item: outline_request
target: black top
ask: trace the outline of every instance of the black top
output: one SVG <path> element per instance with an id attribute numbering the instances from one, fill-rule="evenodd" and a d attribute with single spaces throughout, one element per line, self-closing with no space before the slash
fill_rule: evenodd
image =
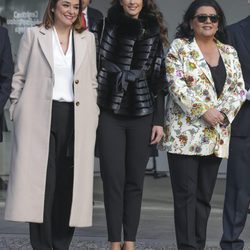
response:
<path id="1" fill-rule="evenodd" d="M 214 80 L 216 92 L 217 93 L 217 97 L 219 97 L 223 90 L 224 85 L 226 80 L 226 71 L 225 66 L 221 57 L 221 55 L 219 59 L 219 64 L 217 66 L 213 67 L 208 64 L 209 67 L 212 75 L 213 80 Z"/>

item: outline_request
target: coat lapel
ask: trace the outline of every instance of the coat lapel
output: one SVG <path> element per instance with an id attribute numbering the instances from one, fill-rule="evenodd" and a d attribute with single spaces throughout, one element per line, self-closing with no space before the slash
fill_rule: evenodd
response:
<path id="1" fill-rule="evenodd" d="M 226 71 L 226 78 L 222 93 L 226 92 L 224 90 L 229 86 L 227 85 L 231 83 L 231 77 L 232 65 L 232 61 L 230 60 L 228 52 L 225 46 L 217 40 L 217 45 L 219 52 L 224 64 Z M 220 99 L 222 95 L 223 96 L 221 93 L 220 97 Z"/>
<path id="2" fill-rule="evenodd" d="M 214 82 L 212 77 L 211 72 L 207 63 L 206 62 L 204 57 L 195 39 L 189 45 L 190 53 L 193 59 L 195 60 L 198 67 L 206 76 L 210 83 L 214 86 Z"/>
<path id="3" fill-rule="evenodd" d="M 86 41 L 86 32 L 84 32 L 80 33 L 80 34 L 75 31 L 74 32 L 74 40 L 75 58 L 75 75 L 79 69 L 84 58 L 86 54 L 87 45 L 87 41 L 85 42 L 83 42 L 84 38 Z"/>
<path id="4" fill-rule="evenodd" d="M 52 72 L 54 71 L 53 55 L 52 42 L 52 29 L 44 29 L 46 28 L 42 26 L 40 30 L 39 31 L 39 36 L 38 38 L 41 49 L 51 68 Z"/>

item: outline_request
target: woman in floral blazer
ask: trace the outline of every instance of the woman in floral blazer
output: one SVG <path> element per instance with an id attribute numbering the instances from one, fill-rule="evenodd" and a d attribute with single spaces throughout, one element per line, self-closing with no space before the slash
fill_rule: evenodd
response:
<path id="1" fill-rule="evenodd" d="M 171 46 L 166 58 L 167 74 L 169 85 L 169 96 L 167 102 L 167 108 L 165 126 L 165 137 L 161 145 L 168 152 L 168 156 L 174 199 L 176 233 L 178 249 L 204 249 L 206 238 L 206 228 L 210 210 L 210 202 L 216 180 L 219 166 L 222 158 L 227 158 L 230 138 L 230 125 L 245 99 L 245 91 L 240 64 L 235 50 L 231 46 L 223 44 L 225 19 L 222 9 L 215 0 L 195 0 L 189 7 L 184 16 L 183 22 L 178 26 L 176 37 Z"/>

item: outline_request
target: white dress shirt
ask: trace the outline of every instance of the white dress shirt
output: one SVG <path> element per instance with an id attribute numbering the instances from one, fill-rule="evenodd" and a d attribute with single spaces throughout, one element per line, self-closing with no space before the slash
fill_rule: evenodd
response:
<path id="1" fill-rule="evenodd" d="M 53 53 L 54 65 L 54 74 L 55 80 L 53 88 L 53 100 L 56 100 L 62 102 L 73 102 L 74 100 L 73 85 L 73 76 L 72 57 L 73 53 L 72 44 L 72 30 L 71 30 L 69 39 L 69 43 L 68 48 L 66 54 L 64 54 L 63 50 L 60 43 L 56 29 L 55 30 L 55 26 L 53 29 L 52 36 Z"/>

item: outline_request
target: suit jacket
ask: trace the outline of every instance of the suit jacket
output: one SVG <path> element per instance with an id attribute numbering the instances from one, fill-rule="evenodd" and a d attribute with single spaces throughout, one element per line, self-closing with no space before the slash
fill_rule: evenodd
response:
<path id="1" fill-rule="evenodd" d="M 235 48 L 238 54 L 241 65 L 243 76 L 245 83 L 246 89 L 249 90 L 250 88 L 250 15 L 248 17 L 237 23 L 229 26 L 227 30 L 228 32 L 229 43 Z M 235 119 L 232 125 L 232 136 L 250 136 L 250 101 L 247 100 L 243 105 L 241 109 Z"/>
<path id="2" fill-rule="evenodd" d="M 169 96 L 167 104 L 165 127 L 166 138 L 164 138 L 163 145 L 168 152 L 172 153 L 190 155 L 209 155 L 214 154 L 219 157 L 228 158 L 228 152 L 230 136 L 230 125 L 223 127 L 219 125 L 212 127 L 201 118 L 204 113 L 209 109 L 213 107 L 225 113 L 230 123 L 232 122 L 245 99 L 246 92 L 239 62 L 236 52 L 233 47 L 221 43 L 216 41 L 218 49 L 225 65 L 227 75 L 223 90 L 218 98 L 213 79 L 209 68 L 195 40 L 190 42 L 186 39 L 175 39 L 172 44 L 166 58 L 167 76 L 169 83 Z"/>
<path id="3" fill-rule="evenodd" d="M 5 28 L 1 27 L 0 28 L 0 141 L 2 141 L 2 134 L 3 114 L 3 110 L 10 93 L 11 89 L 11 83 L 13 72 L 13 63 L 10 43 L 7 30 Z"/>
<path id="4" fill-rule="evenodd" d="M 103 15 L 99 10 L 89 7 L 87 9 L 88 23 L 88 27 L 90 31 L 92 31 L 95 24 L 101 19 L 103 19 Z"/>

